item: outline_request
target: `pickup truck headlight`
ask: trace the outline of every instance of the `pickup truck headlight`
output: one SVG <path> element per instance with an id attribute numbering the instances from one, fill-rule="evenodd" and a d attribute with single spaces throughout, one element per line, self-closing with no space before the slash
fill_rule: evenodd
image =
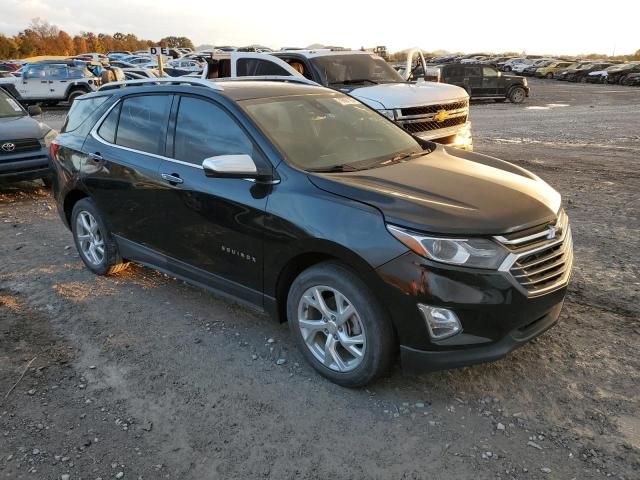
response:
<path id="1" fill-rule="evenodd" d="M 394 109 L 381 109 L 377 111 L 391 120 L 394 121 L 396 120 L 396 114 Z"/>
<path id="2" fill-rule="evenodd" d="M 50 129 L 40 140 L 41 145 L 48 148 L 53 140 L 57 137 L 58 133 L 55 129 Z"/>
<path id="3" fill-rule="evenodd" d="M 452 238 L 432 237 L 393 225 L 386 225 L 389 232 L 397 239 L 417 254 L 431 260 L 447 264 L 486 269 L 497 269 L 502 263 L 509 253 L 504 247 L 488 239 L 482 238 Z"/>
<path id="4" fill-rule="evenodd" d="M 528 85 L 528 80 L 529 79 L 525 78 L 523 80 L 523 86 L 527 87 Z"/>

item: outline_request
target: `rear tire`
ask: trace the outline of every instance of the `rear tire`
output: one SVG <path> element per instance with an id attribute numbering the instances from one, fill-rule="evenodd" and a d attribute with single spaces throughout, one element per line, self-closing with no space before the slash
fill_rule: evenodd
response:
<path id="1" fill-rule="evenodd" d="M 526 91 L 521 87 L 513 87 L 509 92 L 508 97 L 511 103 L 518 104 L 523 102 L 526 97 Z"/>
<path id="2" fill-rule="evenodd" d="M 67 98 L 67 104 L 72 105 L 76 98 L 84 94 L 88 92 L 86 92 L 82 90 L 74 90 L 69 93 L 69 94 Z"/>
<path id="3" fill-rule="evenodd" d="M 287 314 L 290 330 L 305 359 L 322 375 L 338 385 L 352 388 L 361 387 L 388 372 L 393 362 L 396 345 L 395 335 L 389 319 L 374 295 L 360 277 L 344 265 L 334 262 L 324 262 L 306 269 L 294 281 L 287 296 Z"/>
<path id="4" fill-rule="evenodd" d="M 547 79 L 553 79 L 553 73 L 547 73 L 545 77 Z"/>
<path id="5" fill-rule="evenodd" d="M 129 264 L 124 262 L 119 253 L 117 245 L 105 224 L 94 202 L 88 198 L 83 198 L 74 205 L 71 217 L 71 224 L 74 241 L 80 257 L 88 268 L 94 273 L 100 275 L 109 275 L 126 269 Z"/>

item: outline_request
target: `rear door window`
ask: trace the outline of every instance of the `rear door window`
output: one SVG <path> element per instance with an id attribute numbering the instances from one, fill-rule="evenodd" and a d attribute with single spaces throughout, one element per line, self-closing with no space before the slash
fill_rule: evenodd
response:
<path id="1" fill-rule="evenodd" d="M 242 58 L 237 60 L 237 76 L 257 76 L 278 75 L 290 76 L 289 72 L 273 62 L 267 60 L 250 58 Z"/>
<path id="2" fill-rule="evenodd" d="M 93 112 L 109 98 L 109 96 L 100 96 L 96 97 L 92 97 L 84 99 L 78 99 L 73 102 L 62 129 L 62 132 L 68 132 L 76 130 Z"/>
<path id="3" fill-rule="evenodd" d="M 218 106 L 208 101 L 198 98 L 185 96 L 181 98 L 177 116 L 174 140 L 174 158 L 200 166 L 203 160 L 213 156 L 229 154 L 247 154 L 253 156 L 254 151 L 253 144 L 245 132 L 228 113 Z"/>
<path id="4" fill-rule="evenodd" d="M 164 151 L 166 132 L 172 97 L 168 95 L 143 95 L 126 98 L 122 103 L 115 139 L 117 145 L 153 154 L 162 155 Z"/>

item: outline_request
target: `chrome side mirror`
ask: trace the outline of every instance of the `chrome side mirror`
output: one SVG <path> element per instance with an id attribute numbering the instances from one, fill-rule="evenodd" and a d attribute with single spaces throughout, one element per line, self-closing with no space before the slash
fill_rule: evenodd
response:
<path id="1" fill-rule="evenodd" d="M 244 154 L 238 154 L 236 155 L 222 155 L 206 158 L 202 163 L 202 165 L 205 175 L 212 177 L 227 178 L 258 178 L 259 176 L 257 167 L 250 155 Z"/>

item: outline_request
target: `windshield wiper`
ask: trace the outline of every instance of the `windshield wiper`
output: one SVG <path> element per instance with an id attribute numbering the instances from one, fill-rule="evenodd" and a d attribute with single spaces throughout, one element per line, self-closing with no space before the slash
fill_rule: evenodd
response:
<path id="1" fill-rule="evenodd" d="M 339 84 L 347 85 L 354 84 L 367 83 L 367 82 L 372 84 L 377 85 L 379 82 L 369 79 L 364 78 L 366 79 L 346 79 L 341 81 L 331 82 L 330 85 L 334 85 Z"/>
<path id="2" fill-rule="evenodd" d="M 325 173 L 329 173 L 350 172 L 357 171 L 358 169 L 349 164 L 341 164 L 339 165 L 334 165 L 326 167 L 320 168 L 310 169 L 306 169 L 310 172 Z"/>

